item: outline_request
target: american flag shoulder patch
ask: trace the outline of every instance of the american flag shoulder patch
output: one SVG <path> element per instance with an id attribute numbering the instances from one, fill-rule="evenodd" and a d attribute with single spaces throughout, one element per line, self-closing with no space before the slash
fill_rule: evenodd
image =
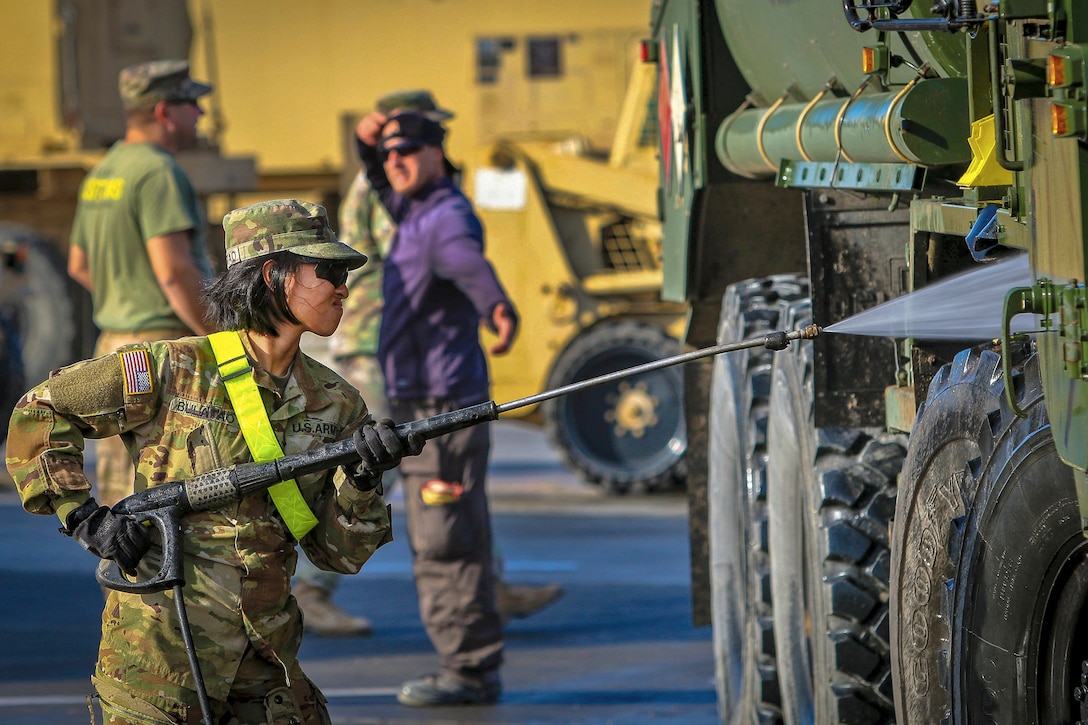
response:
<path id="1" fill-rule="evenodd" d="M 152 382 L 147 351 L 142 349 L 131 350 L 120 353 L 121 363 L 123 367 L 125 392 L 125 396 L 152 393 Z"/>

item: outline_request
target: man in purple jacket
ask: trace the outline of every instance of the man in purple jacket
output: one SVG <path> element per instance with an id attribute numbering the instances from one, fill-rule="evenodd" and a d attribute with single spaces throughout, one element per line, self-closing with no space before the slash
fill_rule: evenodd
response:
<path id="1" fill-rule="evenodd" d="M 364 116 L 356 129 L 359 151 L 369 179 L 398 228 L 385 263 L 383 294 L 385 302 L 378 349 L 393 417 L 400 422 L 427 417 L 488 400 L 491 382 L 478 334 L 481 321 L 498 335 L 491 354 L 507 352 L 517 332 L 517 313 L 484 255 L 483 228 L 470 203 L 450 178 L 442 145 L 446 130 L 438 123 L 416 112 L 374 113 Z M 494 704 L 502 693 L 499 672 L 504 644 L 502 623 L 495 606 L 491 527 L 484 481 L 491 442 L 487 425 L 479 425 L 432 441 L 421 455 L 402 462 L 409 536 L 421 618 L 442 663 L 441 672 L 404 683 L 397 697 L 402 705 Z"/>

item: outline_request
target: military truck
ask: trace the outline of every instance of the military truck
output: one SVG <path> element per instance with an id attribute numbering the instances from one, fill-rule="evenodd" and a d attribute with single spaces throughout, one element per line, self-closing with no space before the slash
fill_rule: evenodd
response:
<path id="1" fill-rule="evenodd" d="M 665 296 L 690 306 L 685 342 L 698 347 L 814 322 L 826 327 L 931 291 L 951 310 L 942 326 L 917 325 L 922 305 L 876 336 L 825 334 L 780 353 L 733 354 L 685 371 L 695 616 L 712 624 L 721 720 L 732 723 L 1048 723 L 1088 721 L 1088 585 L 1088 402 L 1085 192 L 1088 163 L 1085 52 L 1088 5 L 1074 0 L 961 1 L 843 0 L 842 4 L 711 0 L 657 0 L 644 53 L 658 70 Z M 959 296 L 1016 255 L 1027 255 L 1022 282 L 1005 283 L 968 302 Z"/>

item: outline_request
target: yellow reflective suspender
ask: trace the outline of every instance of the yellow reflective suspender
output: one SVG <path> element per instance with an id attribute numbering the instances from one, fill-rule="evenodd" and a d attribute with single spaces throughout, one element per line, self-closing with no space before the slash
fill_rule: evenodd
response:
<path id="1" fill-rule="evenodd" d="M 237 331 L 222 331 L 208 336 L 223 381 L 235 411 L 239 426 L 255 462 L 262 463 L 282 458 L 284 454 L 272 428 L 258 388 L 254 380 L 253 371 Z M 295 479 L 290 479 L 271 486 L 268 491 L 277 510 L 295 539 L 299 540 L 318 523 L 303 497 Z"/>

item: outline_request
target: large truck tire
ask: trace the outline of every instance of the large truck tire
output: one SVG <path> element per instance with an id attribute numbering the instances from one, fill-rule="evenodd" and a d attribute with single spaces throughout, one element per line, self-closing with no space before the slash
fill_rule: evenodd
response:
<path id="1" fill-rule="evenodd" d="M 11 320 L 19 337 L 25 378 L 31 386 L 45 380 L 51 371 L 74 361 L 73 354 L 77 331 L 75 307 L 69 293 L 68 278 L 64 262 L 51 244 L 32 229 L 23 225 L 0 222 L 0 246 L 19 245 L 24 255 L 21 274 L 11 274 L 13 289 L 7 290 L 0 303 L 6 306 Z"/>
<path id="2" fill-rule="evenodd" d="M 888 630 L 889 524 L 894 508 L 897 479 L 906 450 L 906 436 L 875 429 L 816 429 L 813 414 L 813 342 L 799 341 L 775 356 L 770 395 L 767 475 L 772 598 L 774 602 L 774 636 L 785 723 L 881 725 L 892 722 L 894 712 Z M 784 316 L 785 328 L 793 329 L 810 323 L 810 305 L 800 302 Z"/>
<path id="3" fill-rule="evenodd" d="M 773 639 L 772 602 L 770 597 L 765 478 L 766 454 L 766 423 L 772 352 L 764 348 L 749 348 L 714 358 L 709 417 L 708 488 L 708 526 L 712 623 L 718 708 L 722 722 L 732 725 L 773 724 L 782 722 Z M 729 286 L 723 298 L 717 341 L 720 345 L 761 337 L 778 329 L 784 302 L 808 295 L 807 281 L 797 276 L 781 276 L 747 280 Z"/>
<path id="4" fill-rule="evenodd" d="M 680 368 L 676 366 L 616 382 L 604 384 L 548 401 L 542 406 L 547 431 L 570 465 L 588 481 L 614 493 L 645 492 L 675 488 L 685 477 L 684 458 L 687 442 L 683 410 L 683 388 Z M 549 390 L 677 354 L 680 344 L 658 327 L 635 320 L 600 324 L 575 339 L 557 360 L 548 382 Z"/>
<path id="5" fill-rule="evenodd" d="M 905 725 L 928 723 L 1066 723 L 1088 720 L 1083 684 L 1088 651 L 1088 541 L 1082 534 L 1073 469 L 1062 463 L 1056 451 L 1041 388 L 1037 359 L 1028 347 L 1005 351 L 1019 358 L 1014 383 L 1018 404 L 1027 417 L 1017 417 L 1006 402 L 999 354 L 989 350 L 964 350 L 935 377 L 914 429 L 895 516 L 892 617 L 898 723 Z"/>

